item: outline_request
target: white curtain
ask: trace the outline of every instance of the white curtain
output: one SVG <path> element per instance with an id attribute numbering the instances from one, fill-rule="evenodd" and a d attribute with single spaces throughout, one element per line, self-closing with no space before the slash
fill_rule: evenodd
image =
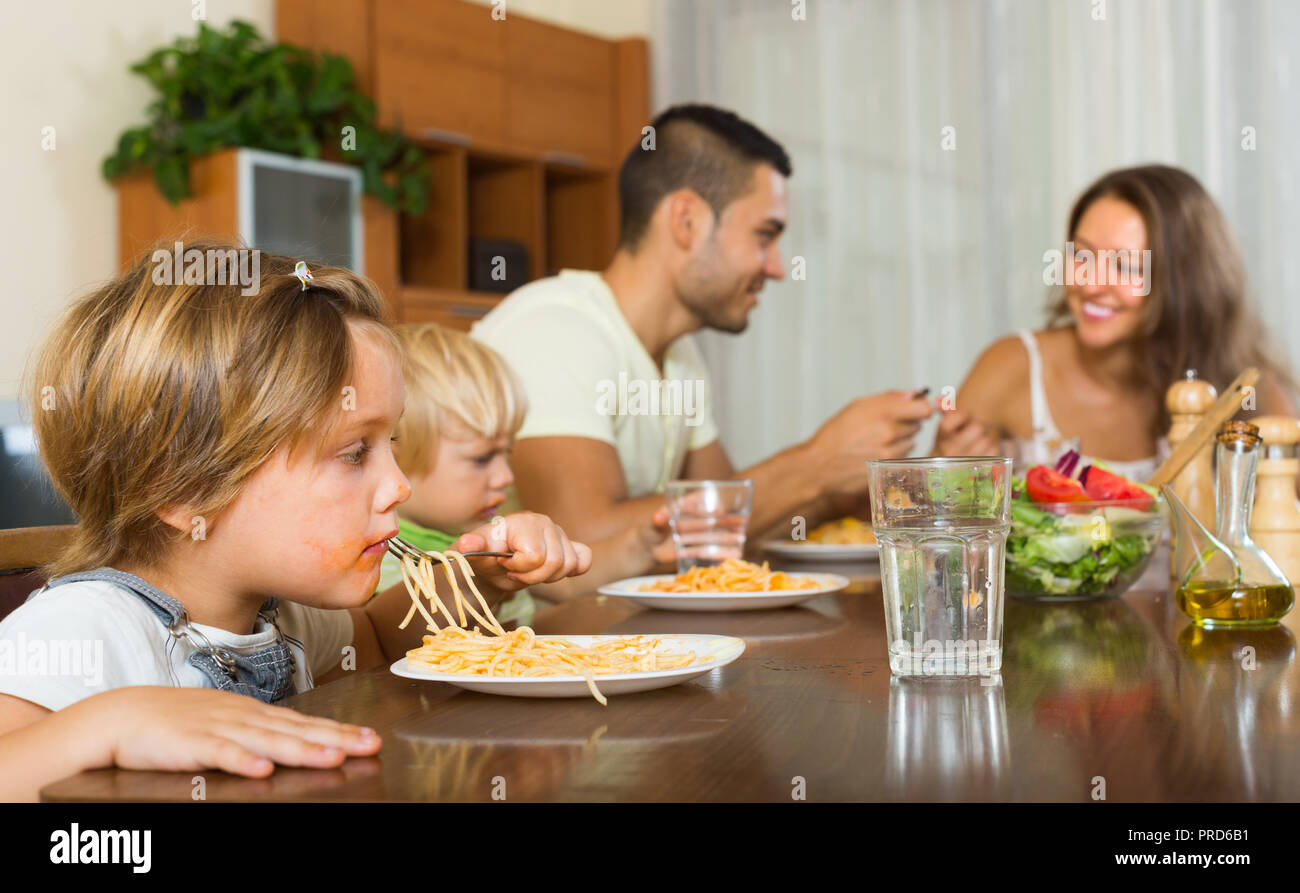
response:
<path id="1" fill-rule="evenodd" d="M 1300 255 L 1300 208 L 1295 197 L 1300 161 L 1300 1 L 1273 0 L 806 0 L 804 20 L 791 0 L 664 0 L 656 6 L 652 42 L 655 109 L 690 100 L 732 108 L 782 141 L 795 164 L 784 256 L 804 258 L 807 279 L 768 284 L 744 336 L 699 335 L 715 378 L 715 405 L 727 449 L 741 466 L 806 436 L 852 397 L 888 388 L 957 387 L 979 352 L 998 336 L 1044 322 L 1043 252 L 1061 247 L 1068 208 L 1083 187 L 1108 169 L 1146 162 L 1177 164 L 1198 177 L 1224 209 L 1242 247 L 1257 307 L 1294 367 L 1300 352 L 1300 283 L 1293 258 Z"/>

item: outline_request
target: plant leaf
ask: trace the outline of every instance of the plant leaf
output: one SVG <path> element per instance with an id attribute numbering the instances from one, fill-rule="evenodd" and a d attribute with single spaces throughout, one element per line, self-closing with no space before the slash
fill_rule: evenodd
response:
<path id="1" fill-rule="evenodd" d="M 345 57 L 267 41 L 250 23 L 236 19 L 219 29 L 201 22 L 195 36 L 179 38 L 130 65 L 129 70 L 145 79 L 156 93 L 146 110 L 147 123 L 121 132 L 114 151 L 100 163 L 102 176 L 115 180 L 139 165 L 150 165 L 159 191 L 174 203 L 190 195 L 188 161 L 228 146 L 245 146 L 313 158 L 320 158 L 322 146 L 331 146 L 331 156 L 361 167 L 366 192 L 407 213 L 418 213 L 427 205 L 429 172 L 424 152 L 398 129 L 380 129 L 374 102 L 357 89 L 354 71 Z M 334 152 L 345 124 L 356 128 L 356 150 Z"/>

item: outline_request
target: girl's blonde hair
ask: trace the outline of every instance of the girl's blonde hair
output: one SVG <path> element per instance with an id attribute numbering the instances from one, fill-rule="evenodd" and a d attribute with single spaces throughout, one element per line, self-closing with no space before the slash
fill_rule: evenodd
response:
<path id="1" fill-rule="evenodd" d="M 470 433 L 483 438 L 513 437 L 522 424 L 526 413 L 526 401 L 520 381 L 499 354 L 464 333 L 431 323 L 399 325 L 396 330 L 403 347 L 403 372 L 407 394 L 404 414 L 398 425 L 394 453 L 400 468 L 407 474 L 422 474 L 432 470 L 438 441 L 450 420 L 458 423 Z"/>
<path id="2" fill-rule="evenodd" d="M 247 249 L 229 242 L 184 242 L 184 258 L 207 258 L 200 284 L 172 283 L 171 245 L 148 253 L 119 276 L 66 308 L 37 357 L 26 388 L 41 456 L 60 495 L 80 519 L 71 546 L 47 568 L 53 576 L 118 563 L 156 566 L 171 544 L 187 534 L 162 521 L 160 511 L 183 505 L 208 524 L 234 500 L 248 478 L 284 444 L 293 452 L 329 427 L 342 407 L 355 365 L 349 322 L 398 350 L 385 305 L 372 283 L 342 268 L 313 268 L 306 289 L 294 275 L 295 259 L 260 252 L 256 293 L 216 267 Z"/>

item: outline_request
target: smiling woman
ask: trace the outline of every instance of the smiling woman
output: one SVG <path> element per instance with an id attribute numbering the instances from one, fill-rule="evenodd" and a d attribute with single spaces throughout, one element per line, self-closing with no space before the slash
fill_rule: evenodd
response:
<path id="1" fill-rule="evenodd" d="M 1251 364 L 1269 371 L 1271 379 L 1262 389 L 1270 401 L 1284 397 L 1283 389 L 1294 391 L 1294 382 L 1286 365 L 1273 350 L 1248 294 L 1245 269 L 1239 250 L 1219 207 L 1194 177 L 1179 168 L 1152 165 L 1112 171 L 1094 182 L 1075 203 L 1068 220 L 1068 236 L 1080 248 L 1095 255 L 1109 249 L 1139 254 L 1145 262 L 1135 277 L 1120 265 L 1120 282 L 1106 282 L 1108 269 L 1096 269 L 1095 284 L 1066 288 L 1051 308 L 1050 328 L 1074 326 L 1078 338 L 1085 346 L 1100 350 L 1123 343 L 1132 355 L 1135 377 L 1160 395 L 1189 368 L 1197 369 L 1199 377 L 1221 389 Z M 1161 399 L 1151 429 L 1161 433 L 1168 428 L 1168 416 Z"/>
<path id="2" fill-rule="evenodd" d="M 1169 419 L 1163 398 L 1166 389 L 1189 369 L 1222 390 L 1247 365 L 1263 369 L 1254 409 L 1259 412 L 1295 415 L 1295 384 L 1284 360 L 1273 350 L 1249 299 L 1242 259 L 1219 208 L 1192 175 L 1173 167 L 1154 165 L 1112 171 L 1096 181 L 1078 198 L 1069 214 L 1063 268 L 1047 271 L 1044 279 L 1061 287 L 1049 310 L 1049 328 L 1037 333 L 1022 332 L 994 343 L 978 360 L 957 395 L 957 408 L 941 422 L 934 452 L 952 455 L 997 451 L 999 438 L 1015 438 L 1022 454 L 1036 453 L 1035 461 L 1047 461 L 1077 440 L 1080 452 L 1103 457 L 1128 477 L 1142 480 L 1152 472 Z"/>

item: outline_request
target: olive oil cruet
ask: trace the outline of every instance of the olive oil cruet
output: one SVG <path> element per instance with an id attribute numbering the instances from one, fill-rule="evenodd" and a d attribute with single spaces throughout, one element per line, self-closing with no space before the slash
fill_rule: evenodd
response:
<path id="1" fill-rule="evenodd" d="M 1224 423 L 1217 436 L 1216 457 L 1216 535 L 1210 534 L 1167 485 L 1160 487 L 1170 505 L 1176 536 L 1175 566 L 1187 569 L 1177 587 L 1177 604 L 1197 625 L 1240 627 L 1273 625 L 1292 609 L 1296 593 L 1276 563 L 1251 540 L 1248 532 L 1261 439 L 1257 427 L 1241 421 Z"/>

